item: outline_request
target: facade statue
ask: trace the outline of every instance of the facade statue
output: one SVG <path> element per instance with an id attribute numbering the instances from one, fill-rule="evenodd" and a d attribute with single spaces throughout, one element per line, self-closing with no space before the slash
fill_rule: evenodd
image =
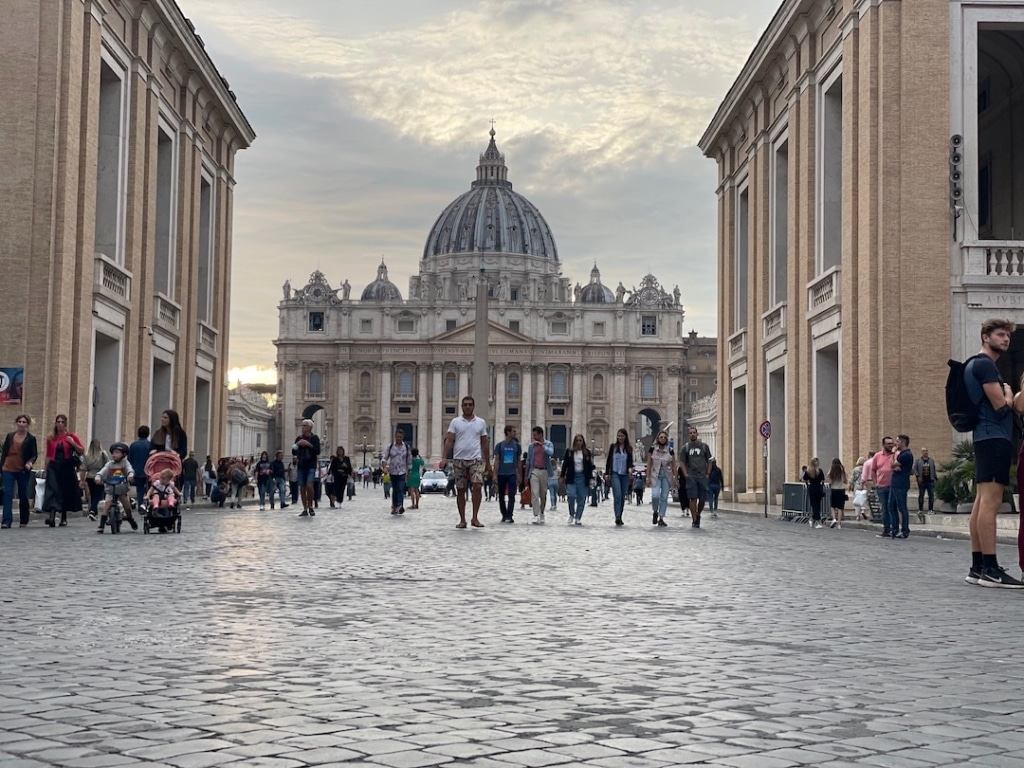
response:
<path id="1" fill-rule="evenodd" d="M 615 292 L 616 299 L 616 303 L 622 304 L 625 296 L 626 290 L 622 282 L 620 280 Z"/>
<path id="2" fill-rule="evenodd" d="M 463 301 L 467 300 L 468 293 L 467 292 L 467 286 L 463 283 L 459 283 L 458 287 L 459 299 Z"/>
<path id="3" fill-rule="evenodd" d="M 343 300 L 349 300 L 351 292 L 351 286 L 347 278 L 346 279 L 341 286 L 342 290 L 342 296 Z"/>
<path id="4" fill-rule="evenodd" d="M 674 288 L 673 292 L 674 302 L 674 306 L 680 306 L 681 296 L 681 292 L 679 287 L 677 283 Z"/>
<path id="5" fill-rule="evenodd" d="M 290 300 L 292 297 L 292 291 L 290 281 L 286 279 L 282 287 L 283 292 L 283 296 L 285 300 Z"/>
<path id="6" fill-rule="evenodd" d="M 581 283 L 577 282 L 573 290 L 574 300 L 578 303 L 580 300 L 581 295 L 582 289 Z"/>

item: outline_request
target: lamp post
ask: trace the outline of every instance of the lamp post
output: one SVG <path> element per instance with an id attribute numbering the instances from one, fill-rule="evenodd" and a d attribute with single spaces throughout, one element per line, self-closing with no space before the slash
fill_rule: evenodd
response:
<path id="1" fill-rule="evenodd" d="M 362 444 L 358 447 L 362 450 L 363 460 L 362 465 L 363 467 L 367 466 L 366 461 L 366 455 L 368 451 L 367 437 L 364 433 L 362 436 Z"/>

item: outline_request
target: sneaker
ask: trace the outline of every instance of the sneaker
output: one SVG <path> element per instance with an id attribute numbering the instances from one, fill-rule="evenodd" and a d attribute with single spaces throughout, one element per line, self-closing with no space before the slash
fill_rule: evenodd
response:
<path id="1" fill-rule="evenodd" d="M 698 520 L 694 520 L 691 525 L 692 528 L 698 529 L 702 526 L 700 526 L 700 521 Z"/>
<path id="2" fill-rule="evenodd" d="M 880 534 L 876 534 L 876 538 L 884 538 L 882 539 L 890 538 L 891 536 L 888 532 L 884 531 Z"/>
<path id="3" fill-rule="evenodd" d="M 260 511 L 265 511 L 265 506 L 261 504 L 259 508 Z"/>
<path id="4" fill-rule="evenodd" d="M 88 519 L 91 521 L 95 522 L 97 520 L 97 516 L 96 513 L 94 513 L 90 512 L 88 515 Z"/>
<path id="5" fill-rule="evenodd" d="M 535 515 L 531 522 L 532 525 L 539 525 L 543 524 L 543 519 Z"/>
<path id="6" fill-rule="evenodd" d="M 304 509 L 304 510 L 296 516 L 301 517 L 306 517 L 310 516 L 310 511 L 306 509 Z"/>
<path id="7" fill-rule="evenodd" d="M 282 510 L 286 509 L 291 505 L 287 504 L 282 504 L 281 507 Z"/>
<path id="8" fill-rule="evenodd" d="M 568 520 L 568 525 L 573 525 L 575 521 L 575 517 L 573 515 L 569 515 Z"/>
<path id="9" fill-rule="evenodd" d="M 1011 576 L 1001 566 L 994 566 L 983 570 L 980 577 L 978 584 L 982 586 L 989 587 L 1015 589 L 1024 589 L 1024 583 Z"/>
<path id="10" fill-rule="evenodd" d="M 829 524 L 829 528 L 836 528 L 838 524 L 838 520 L 832 519 Z"/>
<path id="11" fill-rule="evenodd" d="M 405 511 L 404 507 L 400 507 L 397 512 L 397 514 L 402 515 L 406 512 Z"/>
<path id="12" fill-rule="evenodd" d="M 712 519 L 718 519 L 718 515 L 717 511 L 712 511 L 711 516 Z"/>
<path id="13" fill-rule="evenodd" d="M 624 524 L 623 520 L 620 518 L 616 518 L 615 523 L 616 526 L 623 526 Z"/>
<path id="14" fill-rule="evenodd" d="M 575 521 L 575 525 L 577 526 L 581 526 L 582 524 L 582 522 L 580 518 L 576 518 Z"/>
<path id="15" fill-rule="evenodd" d="M 968 574 L 964 579 L 965 583 L 973 585 L 978 585 L 981 579 L 981 571 L 971 567 Z"/>
<path id="16" fill-rule="evenodd" d="M 652 524 L 654 525 L 658 524 L 659 520 L 659 517 L 656 511 L 655 513 L 652 513 Z"/>
<path id="17" fill-rule="evenodd" d="M 657 522 L 658 527 L 667 527 L 667 524 L 664 519 L 660 518 L 659 518 Z"/>
<path id="18" fill-rule="evenodd" d="M 315 516 L 316 512 L 312 509 L 310 509 L 309 512 L 309 516 Z"/>

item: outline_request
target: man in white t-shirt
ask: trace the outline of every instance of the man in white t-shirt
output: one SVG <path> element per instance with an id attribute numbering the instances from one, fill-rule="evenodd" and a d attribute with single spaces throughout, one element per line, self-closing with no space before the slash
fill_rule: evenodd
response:
<path id="1" fill-rule="evenodd" d="M 460 519 L 457 528 L 463 529 L 467 527 L 465 512 L 467 486 L 472 486 L 472 496 L 473 508 L 470 524 L 478 529 L 484 527 L 478 518 L 481 499 L 481 489 L 484 465 L 484 458 L 490 455 L 487 428 L 485 420 L 475 416 L 475 400 L 470 396 L 466 396 L 461 400 L 462 416 L 452 420 L 446 434 L 439 469 L 445 469 L 450 454 L 452 458 L 454 475 L 457 492 L 457 503 Z"/>

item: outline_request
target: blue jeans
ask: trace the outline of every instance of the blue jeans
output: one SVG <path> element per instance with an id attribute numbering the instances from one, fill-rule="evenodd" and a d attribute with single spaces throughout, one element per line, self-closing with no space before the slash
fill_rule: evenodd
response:
<path id="1" fill-rule="evenodd" d="M 572 483 L 568 483 L 566 487 L 569 511 L 569 515 L 577 519 L 581 519 L 588 495 L 588 489 L 585 477 L 582 473 L 578 473 L 575 477 Z"/>
<path id="2" fill-rule="evenodd" d="M 3 471 L 2 476 L 3 497 L 2 518 L 2 525 L 7 526 L 12 525 L 13 519 L 12 509 L 13 505 L 14 491 L 16 486 L 19 496 L 19 520 L 22 525 L 29 523 L 29 498 L 28 494 L 29 480 L 32 476 L 29 471 L 13 472 Z"/>
<path id="3" fill-rule="evenodd" d="M 621 519 L 624 511 L 624 506 L 626 497 L 629 493 L 630 485 L 630 476 L 627 474 L 620 474 L 612 472 L 611 481 L 613 496 L 613 503 L 615 519 Z"/>
<path id="4" fill-rule="evenodd" d="M 895 486 L 891 487 L 889 496 L 891 531 L 894 536 L 900 532 L 909 535 L 909 511 L 907 502 L 909 490 L 909 485 L 904 488 Z"/>
<path id="5" fill-rule="evenodd" d="M 269 493 L 271 497 L 271 501 L 273 501 L 273 493 L 272 478 L 268 477 L 259 479 L 257 488 L 258 486 L 259 503 L 262 508 L 265 504 L 266 495 Z"/>
<path id="6" fill-rule="evenodd" d="M 893 530 L 890 506 L 890 488 L 884 488 L 876 487 L 876 492 L 878 497 L 881 510 L 883 531 L 884 535 L 892 534 Z"/>
<path id="7" fill-rule="evenodd" d="M 272 508 L 274 504 L 274 493 L 276 489 L 279 496 L 281 508 L 287 507 L 287 484 L 286 480 L 283 476 L 281 477 L 273 478 L 272 485 L 270 491 L 270 500 Z"/>
<path id="8" fill-rule="evenodd" d="M 663 519 L 666 513 L 669 498 L 670 486 L 668 474 L 662 473 L 652 480 L 652 508 L 659 518 Z M 655 489 L 658 489 L 657 499 L 655 497 Z"/>
<path id="9" fill-rule="evenodd" d="M 717 485 L 708 485 L 707 502 L 709 511 L 716 512 L 718 509 L 719 496 L 721 491 L 721 487 Z"/>
<path id="10" fill-rule="evenodd" d="M 400 474 L 398 475 L 391 475 L 391 497 L 392 509 L 398 509 L 403 507 L 404 496 L 406 489 L 406 474 Z"/>
<path id="11" fill-rule="evenodd" d="M 549 481 L 548 489 L 550 504 L 550 510 L 554 512 L 557 508 L 558 490 L 557 478 L 552 485 Z"/>
<path id="12" fill-rule="evenodd" d="M 195 502 L 195 493 L 196 487 L 195 480 L 185 479 L 183 482 L 182 499 L 193 505 Z"/>

